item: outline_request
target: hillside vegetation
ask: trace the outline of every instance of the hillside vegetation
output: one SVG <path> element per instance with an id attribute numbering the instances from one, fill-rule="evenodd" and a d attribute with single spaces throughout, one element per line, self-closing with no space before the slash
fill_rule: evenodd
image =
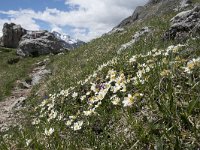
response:
<path id="1" fill-rule="evenodd" d="M 31 71 L 33 64 L 37 62 L 38 61 L 43 59 L 43 57 L 37 58 L 30 58 L 20 59 L 20 57 L 16 56 L 16 52 L 15 49 L 0 48 L 0 79 L 1 77 L 0 84 L 0 101 L 4 99 L 5 97 L 10 95 L 13 88 L 15 84 L 16 80 L 25 79 L 29 76 L 26 75 Z"/>
<path id="2" fill-rule="evenodd" d="M 182 44 L 175 41 L 163 41 L 161 38 L 164 32 L 168 29 L 170 20 L 175 14 L 173 11 L 171 14 L 166 14 L 161 17 L 153 17 L 147 20 L 133 24 L 133 25 L 124 29 L 127 31 L 119 34 L 106 35 L 94 40 L 72 52 L 62 55 L 50 56 L 50 62 L 48 66 L 54 72 L 45 83 L 46 87 L 46 94 L 41 97 L 36 96 L 39 87 L 33 89 L 32 94 L 27 104 L 27 110 L 24 110 L 26 117 L 22 125 L 16 127 L 2 133 L 0 137 L 0 149 L 50 149 L 67 149 L 71 150 L 81 149 L 85 150 L 102 149 L 112 150 L 117 149 L 128 149 L 132 150 L 137 149 L 200 149 L 200 95 L 199 91 L 200 87 L 200 52 L 199 47 L 200 39 L 192 37 Z M 154 29 L 152 33 L 144 37 L 134 45 L 119 55 L 117 52 L 121 45 L 130 41 L 133 34 L 144 26 L 149 26 Z M 13 66 L 19 65 L 25 68 L 29 68 L 33 62 L 44 57 L 31 59 L 25 59 Z M 24 75 L 27 70 L 16 70 L 20 75 L 10 78 L 11 82 Z M 7 78 L 4 84 L 7 84 L 9 80 Z"/>

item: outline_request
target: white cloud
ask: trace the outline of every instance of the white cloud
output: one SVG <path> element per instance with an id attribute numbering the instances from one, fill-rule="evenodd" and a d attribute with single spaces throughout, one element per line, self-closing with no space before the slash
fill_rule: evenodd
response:
<path id="1" fill-rule="evenodd" d="M 2 30 L 3 25 L 5 22 L 10 23 L 12 22 L 17 24 L 21 24 L 25 29 L 32 30 L 40 30 L 40 26 L 38 25 L 37 24 L 35 20 L 30 16 L 36 13 L 32 10 L 26 9 L 23 10 L 15 11 L 11 10 L 6 12 L 4 11 L 0 11 L 0 14 L 4 14 L 9 16 L 8 17 L 7 19 L 0 19 L 0 27 Z"/>
<path id="2" fill-rule="evenodd" d="M 55 31 L 60 33 L 64 33 L 63 32 L 62 28 L 59 27 L 55 25 L 51 25 L 51 32 Z"/>
<path id="3" fill-rule="evenodd" d="M 43 21 L 49 24 L 52 30 L 56 30 L 57 31 L 62 32 L 65 27 L 68 26 L 74 27 L 70 32 L 76 37 L 82 40 L 88 41 L 94 38 L 99 36 L 104 33 L 109 31 L 115 26 L 123 19 L 127 17 L 132 13 L 136 6 L 144 4 L 147 0 L 65 0 L 66 7 L 75 8 L 70 11 L 61 11 L 57 9 L 51 9 L 47 8 L 43 11 L 39 11 L 37 12 L 33 10 L 27 9 L 21 9 L 17 11 L 10 10 L 6 12 L 4 11 L 0 11 L 0 14 L 8 15 L 9 18 L 4 20 L 0 19 L 0 28 L 2 28 L 2 22 L 13 22 L 19 24 L 21 24 L 24 28 L 34 30 L 39 30 L 40 28 L 35 19 Z"/>

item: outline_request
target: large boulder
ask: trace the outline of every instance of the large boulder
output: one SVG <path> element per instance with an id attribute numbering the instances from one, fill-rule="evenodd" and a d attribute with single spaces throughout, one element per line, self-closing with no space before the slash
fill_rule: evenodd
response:
<path id="1" fill-rule="evenodd" d="M 184 41 L 191 35 L 198 35 L 200 34 L 199 30 L 200 32 L 200 6 L 197 6 L 191 10 L 181 12 L 171 19 L 171 25 L 169 29 L 169 30 L 166 31 L 163 37 L 164 40 L 169 40 L 169 39 L 173 40 Z"/>
<path id="2" fill-rule="evenodd" d="M 72 46 L 69 44 L 57 38 L 54 34 L 47 31 L 28 31 L 27 34 L 26 34 L 22 37 L 17 50 L 17 54 L 21 56 L 31 56 L 35 57 L 36 56 L 49 54 L 51 53 L 56 54 L 62 52 L 66 50 L 72 49 Z"/>
<path id="3" fill-rule="evenodd" d="M 0 42 L 1 40 L 1 46 L 9 48 L 17 48 L 19 44 L 19 42 L 22 36 L 26 34 L 27 31 L 20 26 L 21 25 L 17 25 L 13 23 L 10 24 L 6 23 L 5 23 L 3 27 L 3 37 L 2 35 Z"/>

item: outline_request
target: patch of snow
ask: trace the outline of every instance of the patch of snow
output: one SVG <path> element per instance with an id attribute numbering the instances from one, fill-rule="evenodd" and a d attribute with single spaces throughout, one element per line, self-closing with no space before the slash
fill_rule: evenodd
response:
<path id="1" fill-rule="evenodd" d="M 59 39 L 65 41 L 67 43 L 71 44 L 75 44 L 79 42 L 79 40 L 71 38 L 70 36 L 66 34 L 62 34 L 55 31 L 51 32 Z"/>

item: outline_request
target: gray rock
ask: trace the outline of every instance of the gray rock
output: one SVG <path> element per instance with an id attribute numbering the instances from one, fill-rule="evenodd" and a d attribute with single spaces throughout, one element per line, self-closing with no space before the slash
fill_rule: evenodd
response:
<path id="1" fill-rule="evenodd" d="M 122 44 L 120 48 L 117 52 L 118 54 L 122 54 L 120 53 L 133 45 L 140 40 L 141 37 L 153 31 L 152 30 L 150 27 L 145 27 L 140 30 L 141 31 L 136 32 L 132 38 L 132 40 L 127 43 L 123 44 L 123 46 Z"/>
<path id="2" fill-rule="evenodd" d="M 190 0 L 182 0 L 180 3 L 180 9 L 183 9 L 191 5 L 192 3 L 192 1 Z"/>
<path id="3" fill-rule="evenodd" d="M 56 54 L 70 49 L 72 46 L 63 41 L 58 39 L 55 35 L 47 31 L 29 31 L 27 34 L 22 37 L 17 50 L 17 54 L 21 56 L 31 56 L 35 57 L 36 56 L 49 54 L 51 53 Z"/>
<path id="4" fill-rule="evenodd" d="M 12 23 L 11 24 L 5 23 L 3 29 L 3 35 L 0 39 L 0 46 L 10 48 L 17 48 L 17 54 L 21 56 L 36 56 L 50 54 L 57 54 L 66 51 L 74 49 L 86 43 L 82 42 L 84 41 L 77 40 L 73 43 L 67 42 L 59 38 L 54 34 L 47 31 L 29 31 L 24 29 L 19 25 Z"/>
<path id="5" fill-rule="evenodd" d="M 129 25 L 133 24 L 134 22 L 143 20 L 147 18 L 149 18 L 153 16 L 159 16 L 163 14 L 166 14 L 172 11 L 180 4 L 180 0 L 149 0 L 149 1 L 146 5 L 142 6 L 138 6 L 135 10 L 133 14 L 121 22 L 116 28 L 122 28 Z"/>
<path id="6" fill-rule="evenodd" d="M 149 5 L 156 5 L 154 4 L 159 3 L 163 1 L 161 0 L 148 0 L 150 1 L 146 4 Z"/>
<path id="7" fill-rule="evenodd" d="M 39 84 L 42 79 L 48 75 L 51 74 L 51 70 L 47 69 L 46 68 L 45 64 L 44 66 L 39 66 L 35 68 L 30 76 L 31 76 L 32 80 L 31 84 L 34 85 L 35 85 Z"/>
<path id="8" fill-rule="evenodd" d="M 8 48 L 17 48 L 19 44 L 19 42 L 21 38 L 24 34 L 26 34 L 27 31 L 20 26 L 21 25 L 17 25 L 13 23 L 10 24 L 6 23 L 5 23 L 3 27 L 3 35 L 0 41 L 1 41 L 1 45 Z"/>
<path id="9" fill-rule="evenodd" d="M 39 62 L 33 65 L 36 67 L 40 67 L 45 66 L 51 61 L 49 60 L 51 59 L 48 58 L 44 59 L 44 60 Z"/>
<path id="10" fill-rule="evenodd" d="M 198 6 L 191 10 L 185 11 L 184 11 L 178 14 L 174 17 L 171 20 L 171 25 L 169 29 L 170 30 L 167 30 L 163 36 L 163 39 L 166 40 L 172 40 L 185 41 L 192 33 L 192 35 L 196 35 L 199 34 L 200 15 L 200 6 Z"/>
<path id="11" fill-rule="evenodd" d="M 14 109 L 15 110 L 20 110 L 24 105 L 27 98 L 28 97 L 19 97 L 21 98 L 16 99 L 14 103 L 10 106 L 10 110 Z"/>
<path id="12" fill-rule="evenodd" d="M 106 34 L 110 35 L 116 33 L 121 33 L 125 32 L 125 29 L 123 28 L 114 28 L 109 32 Z"/>
<path id="13" fill-rule="evenodd" d="M 198 37 L 200 37 L 200 23 L 198 23 L 194 28 L 192 32 L 192 34 Z"/>
<path id="14" fill-rule="evenodd" d="M 137 20 L 143 19 L 146 14 L 143 13 L 143 10 L 146 8 L 142 6 L 138 6 L 135 10 L 133 14 L 131 14 L 133 15 L 129 17 L 122 21 L 117 27 L 123 27 L 131 24 Z"/>
<path id="15" fill-rule="evenodd" d="M 145 8 L 142 6 L 138 6 L 135 10 L 133 14 L 131 14 L 133 15 L 129 17 L 122 21 L 116 28 L 123 28 L 125 26 L 132 24 L 134 22 L 139 19 L 141 19 L 145 16 L 142 14 L 142 12 Z"/>
<path id="16" fill-rule="evenodd" d="M 25 81 L 18 81 L 17 84 L 18 84 L 18 88 L 23 89 L 28 89 L 32 86 L 29 84 Z"/>

